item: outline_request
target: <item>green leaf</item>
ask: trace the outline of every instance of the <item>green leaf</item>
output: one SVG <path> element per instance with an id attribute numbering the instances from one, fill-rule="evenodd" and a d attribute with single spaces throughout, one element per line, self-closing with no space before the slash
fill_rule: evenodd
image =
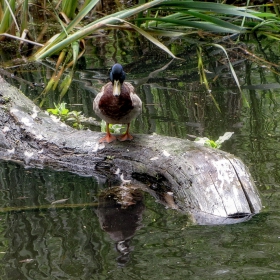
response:
<path id="1" fill-rule="evenodd" d="M 68 109 L 62 109 L 60 112 L 61 115 L 67 115 L 69 111 Z"/>
<path id="2" fill-rule="evenodd" d="M 169 18 L 146 18 L 146 20 L 152 20 L 148 25 L 149 28 L 165 28 L 170 27 L 172 28 L 185 27 L 200 29 L 219 33 L 239 33 L 245 31 L 245 29 L 235 25 L 223 21 L 219 21 L 224 23 L 224 25 L 222 26 L 214 23 L 214 20 L 212 19 L 213 22 L 210 22 L 184 20 L 180 19 L 181 20 Z M 158 22 L 163 22 L 163 24 L 158 24 Z M 217 24 L 218 20 L 216 20 Z"/>
<path id="3" fill-rule="evenodd" d="M 205 146 L 207 146 L 213 148 L 219 148 L 220 146 L 216 144 L 216 142 L 212 140 L 209 140 L 205 142 Z"/>
<path id="4" fill-rule="evenodd" d="M 47 109 L 47 112 L 54 115 L 58 115 L 59 113 L 58 109 Z"/>
<path id="5" fill-rule="evenodd" d="M 123 10 L 110 15 L 106 16 L 91 23 L 85 26 L 81 29 L 70 35 L 66 37 L 65 31 L 55 35 L 54 39 L 49 41 L 49 43 L 39 50 L 33 57 L 37 60 L 45 58 L 61 50 L 66 47 L 73 42 L 85 37 L 86 36 L 92 34 L 96 30 L 103 27 L 107 24 L 117 24 L 120 22 L 119 19 L 127 18 L 136 14 L 142 11 L 144 11 L 164 1 L 165 0 L 155 0 L 145 4 L 129 9 Z M 72 29 L 76 27 L 82 18 L 90 11 L 89 7 L 93 7 L 100 1 L 93 0 L 76 16 L 66 29 L 68 35 Z"/>
<path id="6" fill-rule="evenodd" d="M 124 20 L 121 20 L 124 22 L 135 30 L 142 35 L 147 39 L 164 51 L 169 54 L 172 58 L 176 58 L 170 50 L 163 44 L 154 37 L 152 36 L 148 33 L 135 25 L 132 24 Z"/>
<path id="7" fill-rule="evenodd" d="M 221 49 L 225 54 L 229 64 L 229 67 L 231 71 L 233 77 L 241 94 L 242 97 L 245 104 L 245 106 L 249 107 L 249 104 L 244 94 L 243 93 L 243 92 L 239 83 L 239 81 L 237 77 L 236 73 L 231 63 L 228 55 L 227 52 L 224 47 L 219 44 L 213 44 L 215 43 L 211 44 L 209 44 Z"/>
<path id="8" fill-rule="evenodd" d="M 154 7 L 164 7 L 168 8 L 175 7 L 181 9 L 186 9 L 200 11 L 204 11 L 208 13 L 213 13 L 229 15 L 238 16 L 256 19 L 261 20 L 257 15 L 259 13 L 253 10 L 252 10 L 245 7 L 237 7 L 233 5 L 229 5 L 225 4 L 208 2 L 192 1 L 164 1 L 164 2 Z"/>

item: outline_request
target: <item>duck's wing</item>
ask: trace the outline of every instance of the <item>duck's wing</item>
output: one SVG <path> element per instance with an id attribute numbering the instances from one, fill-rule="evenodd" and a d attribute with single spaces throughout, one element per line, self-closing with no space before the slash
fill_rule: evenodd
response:
<path id="1" fill-rule="evenodd" d="M 142 102 L 138 95 L 136 93 L 134 88 L 131 83 L 125 82 L 125 86 L 129 89 L 131 101 L 132 101 L 132 107 L 133 107 L 130 118 L 132 119 L 137 117 L 142 111 Z"/>
<path id="2" fill-rule="evenodd" d="M 101 90 L 96 96 L 93 101 L 93 109 L 94 111 L 98 111 L 99 109 L 99 104 L 100 100 L 104 93 L 105 87 L 106 85 L 102 87 Z"/>

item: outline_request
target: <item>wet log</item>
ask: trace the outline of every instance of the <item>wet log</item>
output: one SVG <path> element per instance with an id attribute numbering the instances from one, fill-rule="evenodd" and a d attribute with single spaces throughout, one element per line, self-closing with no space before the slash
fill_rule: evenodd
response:
<path id="1" fill-rule="evenodd" d="M 135 135 L 134 140 L 123 142 L 116 141 L 110 144 L 99 144 L 98 140 L 102 134 L 97 132 L 76 130 L 66 125 L 39 108 L 20 91 L 6 82 L 0 76 L 0 89 L 1 99 L 0 116 L 1 120 L 0 141 L 0 159 L 15 161 L 30 167 L 48 167 L 58 170 L 65 170 L 85 176 L 94 176 L 98 178 L 113 178 L 118 175 L 122 181 L 131 180 L 131 184 L 146 186 L 146 190 L 159 199 L 168 206 L 188 214 L 198 224 L 214 224 L 233 223 L 247 220 L 261 210 L 262 204 L 255 184 L 247 168 L 241 160 L 233 155 L 217 149 L 207 148 L 188 140 L 156 135 Z"/>

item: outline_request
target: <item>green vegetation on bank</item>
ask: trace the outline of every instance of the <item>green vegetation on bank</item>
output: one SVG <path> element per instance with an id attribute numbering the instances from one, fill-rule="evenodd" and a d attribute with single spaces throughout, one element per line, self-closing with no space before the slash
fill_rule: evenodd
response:
<path id="1" fill-rule="evenodd" d="M 134 5 L 122 4 L 112 1 L 87 0 L 82 3 L 76 0 L 56 2 L 29 1 L 1 0 L 0 5 L 0 41 L 11 37 L 20 40 L 20 47 L 26 42 L 30 45 L 34 43 L 37 47 L 29 56 L 29 60 L 41 60 L 54 55 L 57 57 L 55 70 L 44 90 L 43 94 L 59 86 L 61 99 L 67 91 L 73 79 L 77 62 L 84 54 L 86 47 L 86 41 L 88 37 L 104 35 L 107 30 L 112 29 L 126 30 L 135 32 L 144 37 L 172 58 L 176 58 L 175 54 L 164 44 L 163 38 L 169 38 L 173 40 L 180 40 L 184 37 L 197 46 L 198 68 L 202 82 L 211 96 L 203 64 L 203 51 L 210 45 L 223 50 L 233 77 L 240 91 L 241 89 L 225 45 L 223 43 L 225 36 L 233 41 L 232 33 L 236 41 L 240 40 L 240 35 L 249 34 L 256 36 L 265 36 L 273 40 L 280 40 L 278 3 L 249 6 L 237 6 L 219 3 L 194 1 L 190 0 L 179 0 L 168 1 L 164 0 L 142 1 Z M 57 22 L 59 31 L 44 41 L 46 29 L 39 34 L 31 27 L 35 24 L 36 18 L 30 17 L 30 11 L 34 5 L 39 5 L 46 20 Z M 112 12 L 106 12 L 113 5 Z"/>

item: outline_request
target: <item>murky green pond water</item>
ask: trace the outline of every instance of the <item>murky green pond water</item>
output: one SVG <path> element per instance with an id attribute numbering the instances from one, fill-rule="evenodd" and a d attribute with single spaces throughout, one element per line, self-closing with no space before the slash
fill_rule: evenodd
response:
<path id="1" fill-rule="evenodd" d="M 0 259 L 0 279 L 7 279 L 280 279 L 280 215 L 279 198 L 280 175 L 279 171 L 280 159 L 280 128 L 280 85 L 277 76 L 268 70 L 240 57 L 235 66 L 250 107 L 245 107 L 227 67 L 222 63 L 210 61 L 205 65 L 210 72 L 209 79 L 219 76 L 218 80 L 212 84 L 212 91 L 220 107 L 220 113 L 199 82 L 196 66 L 195 52 L 184 48 L 183 41 L 177 53 L 186 60 L 171 62 L 156 51 L 147 52 L 141 42 L 139 47 L 131 50 L 125 36 L 117 38 L 118 46 L 102 41 L 93 42 L 87 53 L 82 70 L 77 71 L 73 85 L 69 92 L 63 99 L 71 109 L 81 111 L 88 116 L 94 116 L 92 109 L 92 100 L 102 85 L 107 82 L 107 70 L 116 60 L 124 64 L 129 80 L 136 84 L 138 93 L 143 102 L 143 114 L 132 125 L 133 133 L 153 133 L 191 139 L 193 135 L 216 139 L 227 131 L 234 131 L 234 136 L 221 148 L 238 156 L 248 165 L 263 199 L 264 210 L 246 223 L 223 226 L 194 226 L 188 221 L 187 217 L 158 203 L 149 194 L 144 194 L 143 201 L 125 211 L 102 202 L 98 194 L 107 187 L 105 178 L 81 177 L 70 173 L 47 170 L 27 169 L 9 162 L 0 162 Z M 22 89 L 33 100 L 42 92 L 42 87 L 29 85 L 24 81 L 32 81 L 39 85 L 46 82 L 46 77 L 52 74 L 51 63 L 24 71 L 29 68 L 15 68 L 15 76 L 24 80 L 18 81 L 8 80 Z M 53 108 L 53 102 L 60 102 L 54 92 L 48 96 L 43 104 L 45 108 Z M 65 205 L 50 203 L 66 198 Z"/>

